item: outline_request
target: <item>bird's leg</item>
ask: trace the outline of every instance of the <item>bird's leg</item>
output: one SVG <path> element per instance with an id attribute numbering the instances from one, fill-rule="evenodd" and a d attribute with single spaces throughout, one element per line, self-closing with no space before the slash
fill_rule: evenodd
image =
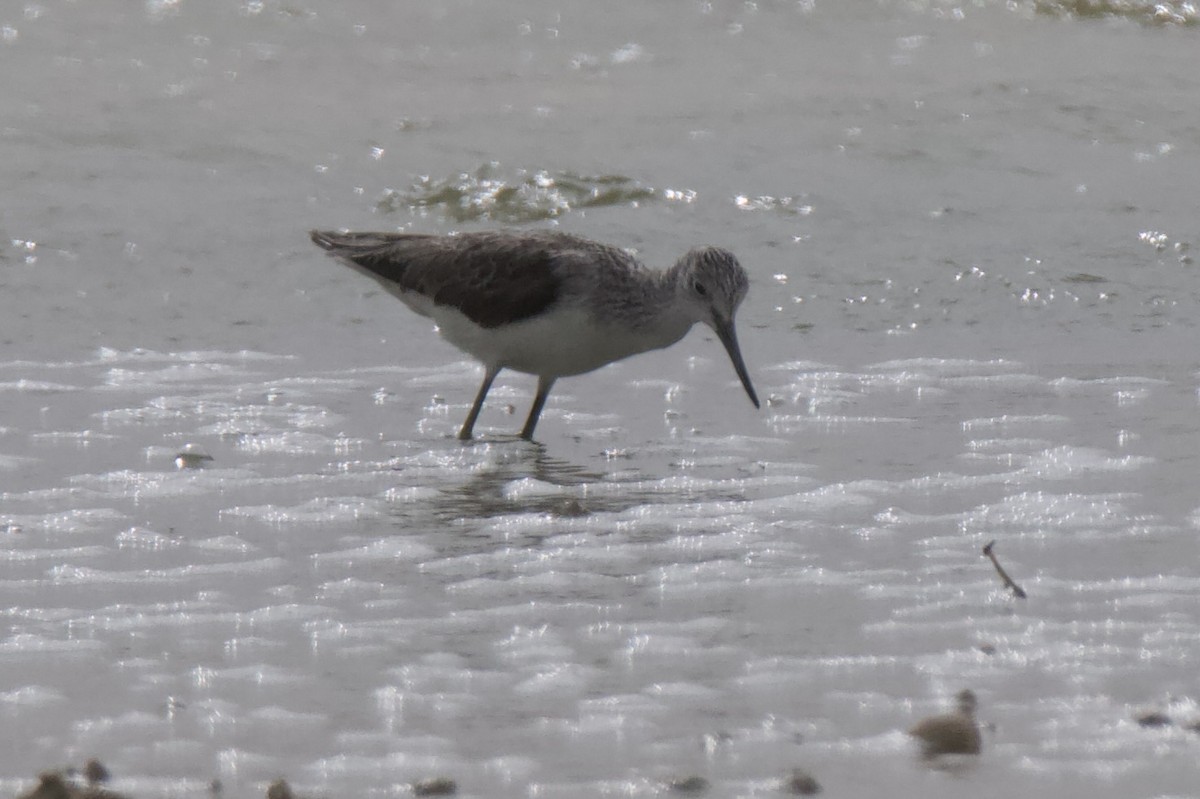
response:
<path id="1" fill-rule="evenodd" d="M 486 396 L 494 379 L 500 371 L 500 367 L 490 367 L 486 367 L 484 378 L 475 399 L 472 407 L 458 435 L 459 440 L 471 440 L 473 430 Z"/>
<path id="2" fill-rule="evenodd" d="M 552 377 L 539 377 L 537 392 L 528 417 L 521 433 L 521 439 L 532 440 L 533 433 L 549 393 L 556 379 Z"/>

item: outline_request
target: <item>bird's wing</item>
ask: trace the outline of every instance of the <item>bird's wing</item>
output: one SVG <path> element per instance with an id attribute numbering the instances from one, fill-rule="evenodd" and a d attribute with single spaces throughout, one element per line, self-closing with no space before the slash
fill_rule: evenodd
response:
<path id="1" fill-rule="evenodd" d="M 384 284 L 423 295 L 438 305 L 454 307 L 481 327 L 490 328 L 532 317 L 548 309 L 560 296 L 564 275 L 554 267 L 569 249 L 569 237 L 533 234 L 477 233 L 448 236 L 395 233 L 343 233 L 312 230 L 311 237 L 316 244 Z"/>

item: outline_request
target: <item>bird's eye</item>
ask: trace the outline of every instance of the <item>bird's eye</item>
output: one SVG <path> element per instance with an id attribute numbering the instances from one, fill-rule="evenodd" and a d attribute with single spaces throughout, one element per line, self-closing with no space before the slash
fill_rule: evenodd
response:
<path id="1" fill-rule="evenodd" d="M 707 290 L 705 286 L 699 281 L 695 281 L 693 284 L 693 289 L 697 295 L 703 297 L 707 296 Z"/>

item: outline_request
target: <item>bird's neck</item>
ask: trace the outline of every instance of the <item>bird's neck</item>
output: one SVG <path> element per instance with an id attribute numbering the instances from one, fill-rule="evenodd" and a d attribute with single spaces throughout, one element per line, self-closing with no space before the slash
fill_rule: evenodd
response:
<path id="1" fill-rule="evenodd" d="M 661 273 L 646 271 L 629 277 L 637 282 L 636 288 L 627 286 L 618 291 L 614 290 L 602 283 L 596 286 L 596 320 L 611 325 L 607 346 L 622 353 L 621 357 L 638 352 L 670 346 L 684 337 L 696 320 L 684 301 L 679 287 L 682 276 L 677 265 Z"/>
<path id="2" fill-rule="evenodd" d="M 686 280 L 681 263 L 677 263 L 660 275 L 653 288 L 647 295 L 643 325 L 655 331 L 663 347 L 673 344 L 683 338 L 695 323 L 696 319 L 684 300 L 683 282 Z"/>

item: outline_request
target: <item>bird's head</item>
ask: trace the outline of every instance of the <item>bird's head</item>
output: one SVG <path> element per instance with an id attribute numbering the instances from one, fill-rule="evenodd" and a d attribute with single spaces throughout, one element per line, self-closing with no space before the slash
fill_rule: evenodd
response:
<path id="1" fill-rule="evenodd" d="M 692 249 L 680 259 L 673 269 L 678 299 L 694 321 L 702 322 L 712 328 L 724 346 L 747 393 L 756 408 L 761 406 L 747 371 L 738 345 L 734 322 L 737 309 L 748 291 L 749 283 L 747 274 L 734 255 L 726 250 L 713 247 Z"/>

